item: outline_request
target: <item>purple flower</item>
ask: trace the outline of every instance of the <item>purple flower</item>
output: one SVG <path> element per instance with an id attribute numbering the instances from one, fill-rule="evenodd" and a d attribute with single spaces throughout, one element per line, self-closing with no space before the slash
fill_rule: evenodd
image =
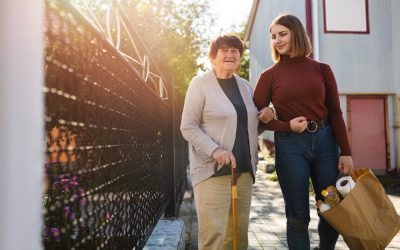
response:
<path id="1" fill-rule="evenodd" d="M 58 228 L 54 228 L 54 227 L 50 229 L 50 231 L 53 237 L 58 237 L 60 234 L 60 230 Z"/>
<path id="2" fill-rule="evenodd" d="M 74 186 L 78 186 L 78 182 L 74 181 L 70 181 L 69 185 Z"/>
<path id="3" fill-rule="evenodd" d="M 75 219 L 75 213 L 71 212 L 68 214 L 68 219 L 72 221 L 73 220 Z"/>
<path id="4" fill-rule="evenodd" d="M 68 206 L 64 206 L 63 209 L 63 211 L 66 217 L 68 215 L 70 211 L 70 207 Z"/>
<path id="5" fill-rule="evenodd" d="M 45 230 L 44 229 L 42 234 L 44 238 L 48 238 L 49 236 L 49 230 L 47 227 Z"/>
<path id="6" fill-rule="evenodd" d="M 85 193 L 84 189 L 80 188 L 77 190 L 79 195 L 82 196 L 83 196 L 84 192 Z"/>
<path id="7" fill-rule="evenodd" d="M 79 205 L 82 206 L 84 206 L 87 202 L 86 198 L 81 198 L 79 201 Z"/>
<path id="8" fill-rule="evenodd" d="M 69 184 L 70 180 L 66 178 L 64 178 L 60 180 L 61 184 Z"/>

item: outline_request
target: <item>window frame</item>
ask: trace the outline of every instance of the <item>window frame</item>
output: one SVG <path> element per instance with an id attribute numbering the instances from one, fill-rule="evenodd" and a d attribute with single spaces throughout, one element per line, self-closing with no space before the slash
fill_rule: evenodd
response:
<path id="1" fill-rule="evenodd" d="M 369 15 L 368 0 L 363 0 L 365 1 L 364 8 L 365 6 L 364 12 L 365 10 L 365 19 L 366 17 L 365 24 L 365 30 L 340 30 L 341 29 L 336 30 L 328 29 L 327 21 L 328 23 L 327 16 L 327 6 L 326 1 L 336 1 L 334 0 L 323 0 L 323 10 L 324 28 L 324 32 L 327 33 L 335 33 L 354 34 L 370 34 L 369 19 Z"/>

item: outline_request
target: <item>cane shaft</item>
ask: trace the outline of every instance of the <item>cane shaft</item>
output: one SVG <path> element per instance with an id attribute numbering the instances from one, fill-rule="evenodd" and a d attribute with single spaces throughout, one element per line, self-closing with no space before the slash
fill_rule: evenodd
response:
<path id="1" fill-rule="evenodd" d="M 236 168 L 231 168 L 231 189 L 232 205 L 232 214 L 233 234 L 233 249 L 236 250 L 238 249 L 238 220 L 237 199 L 238 197 L 237 192 L 237 185 Z"/>

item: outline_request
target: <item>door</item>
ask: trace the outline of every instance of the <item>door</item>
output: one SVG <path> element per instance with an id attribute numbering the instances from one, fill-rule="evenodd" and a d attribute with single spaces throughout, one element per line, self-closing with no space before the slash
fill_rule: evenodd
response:
<path id="1" fill-rule="evenodd" d="M 347 117 L 349 137 L 354 163 L 356 168 L 366 167 L 370 168 L 376 172 L 383 172 L 387 169 L 389 160 L 388 149 L 389 144 L 388 144 L 387 113 L 387 96 L 377 96 L 373 97 L 369 96 L 347 96 L 347 105 L 348 113 Z"/>

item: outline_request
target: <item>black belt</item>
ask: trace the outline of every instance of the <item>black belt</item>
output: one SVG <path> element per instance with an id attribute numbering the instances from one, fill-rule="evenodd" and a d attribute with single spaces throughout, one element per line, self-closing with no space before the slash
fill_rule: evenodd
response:
<path id="1" fill-rule="evenodd" d="M 311 133 L 315 132 L 320 129 L 324 128 L 329 125 L 327 120 L 321 120 L 319 121 L 308 121 L 306 130 Z"/>

